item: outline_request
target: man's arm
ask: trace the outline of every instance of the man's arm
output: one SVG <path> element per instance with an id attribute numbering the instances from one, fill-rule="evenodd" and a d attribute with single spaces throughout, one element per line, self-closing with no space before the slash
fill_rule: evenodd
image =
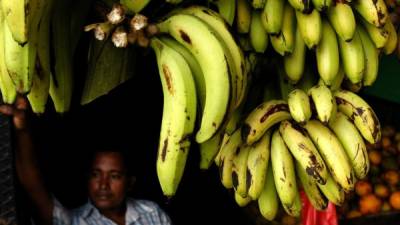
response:
<path id="1" fill-rule="evenodd" d="M 20 182 L 32 200 L 37 210 L 36 210 L 39 221 L 40 219 L 40 224 L 48 225 L 52 225 L 52 218 L 53 206 L 54 204 L 52 198 L 45 188 L 37 163 L 33 146 L 33 143 L 26 119 L 27 100 L 22 97 L 18 97 L 14 106 L 8 105 L 0 105 L 0 113 L 10 116 L 12 116 L 16 137 L 16 154 L 15 154 L 17 174 Z"/>

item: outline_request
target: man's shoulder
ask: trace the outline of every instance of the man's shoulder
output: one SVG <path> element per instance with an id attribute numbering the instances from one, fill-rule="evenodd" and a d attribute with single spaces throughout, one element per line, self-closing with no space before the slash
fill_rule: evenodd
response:
<path id="1" fill-rule="evenodd" d="M 129 205 L 134 209 L 142 213 L 150 213 L 155 211 L 159 211 L 160 209 L 159 205 L 157 203 L 150 200 L 140 199 L 136 199 L 128 198 L 127 201 L 128 205 Z"/>

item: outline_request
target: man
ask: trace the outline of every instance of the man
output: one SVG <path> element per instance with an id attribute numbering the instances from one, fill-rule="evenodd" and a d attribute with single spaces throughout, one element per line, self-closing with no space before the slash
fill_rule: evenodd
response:
<path id="1" fill-rule="evenodd" d="M 126 197 L 126 195 L 133 182 L 132 178 L 128 176 L 128 171 L 126 161 L 121 153 L 112 149 L 107 149 L 97 152 L 94 156 L 89 170 L 88 183 L 89 202 L 77 209 L 69 210 L 62 206 L 50 193 L 46 191 L 36 160 L 31 137 L 26 117 L 26 110 L 28 106 L 26 99 L 22 97 L 18 97 L 14 105 L 0 105 L 0 113 L 7 115 L 12 116 L 14 126 L 16 133 L 16 166 L 19 179 L 22 185 L 30 197 L 37 210 L 35 214 L 37 218 L 36 224 L 51 225 L 133 225 L 137 224 L 144 225 L 170 225 L 171 221 L 167 214 L 155 203 L 147 200 L 134 200 Z"/>

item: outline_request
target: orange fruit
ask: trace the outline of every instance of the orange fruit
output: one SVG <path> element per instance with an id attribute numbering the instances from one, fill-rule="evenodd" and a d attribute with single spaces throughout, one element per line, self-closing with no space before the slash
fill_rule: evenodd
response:
<path id="1" fill-rule="evenodd" d="M 359 217 L 362 216 L 361 212 L 355 209 L 350 211 L 349 211 L 346 216 L 346 218 L 350 219 L 353 218 Z"/>
<path id="2" fill-rule="evenodd" d="M 364 196 L 371 193 L 372 191 L 372 186 L 368 181 L 360 180 L 356 182 L 355 186 L 355 190 L 356 194 L 360 196 Z"/>
<path id="3" fill-rule="evenodd" d="M 373 150 L 368 153 L 368 154 L 371 164 L 378 165 L 382 162 L 382 156 L 380 152 L 376 150 Z"/>
<path id="4" fill-rule="evenodd" d="M 393 186 L 397 185 L 399 183 L 400 177 L 398 172 L 394 170 L 390 170 L 386 171 L 383 175 L 383 179 L 389 184 Z"/>
<path id="5" fill-rule="evenodd" d="M 359 207 L 361 214 L 365 215 L 368 214 L 375 214 L 381 211 L 382 206 L 382 202 L 378 197 L 373 194 L 367 194 L 369 195 L 362 196 L 360 200 L 359 201 Z"/>
<path id="6" fill-rule="evenodd" d="M 390 189 L 386 186 L 383 184 L 376 184 L 374 188 L 374 191 L 375 195 L 381 198 L 385 198 L 389 197 L 390 193 Z"/>
<path id="7" fill-rule="evenodd" d="M 393 208 L 397 210 L 400 210 L 400 191 L 397 191 L 392 193 L 389 199 L 390 206 Z"/>

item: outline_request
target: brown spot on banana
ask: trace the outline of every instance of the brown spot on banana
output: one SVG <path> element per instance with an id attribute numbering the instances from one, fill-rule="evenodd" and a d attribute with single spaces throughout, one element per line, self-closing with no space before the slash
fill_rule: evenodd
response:
<path id="1" fill-rule="evenodd" d="M 252 179 L 252 175 L 249 169 L 247 167 L 246 174 L 246 188 L 247 192 L 246 190 L 247 193 L 250 188 L 251 184 L 253 180 Z"/>
<path id="2" fill-rule="evenodd" d="M 269 117 L 272 114 L 279 111 L 285 111 L 289 112 L 289 109 L 287 104 L 278 104 L 274 106 L 265 113 L 260 119 L 260 123 L 262 123 L 266 121 Z"/>
<path id="3" fill-rule="evenodd" d="M 179 30 L 180 35 L 183 40 L 189 44 L 191 44 L 191 40 L 190 37 L 186 34 L 187 33 L 181 30 Z"/>
<path id="4" fill-rule="evenodd" d="M 171 73 L 168 66 L 165 64 L 162 65 L 163 73 L 163 74 L 165 78 L 168 90 L 172 96 L 173 94 L 174 96 L 174 92 L 172 82 Z"/>
<path id="5" fill-rule="evenodd" d="M 168 138 L 166 138 L 163 143 L 163 145 L 161 153 L 161 159 L 163 163 L 165 160 L 167 150 L 168 144 Z"/>

